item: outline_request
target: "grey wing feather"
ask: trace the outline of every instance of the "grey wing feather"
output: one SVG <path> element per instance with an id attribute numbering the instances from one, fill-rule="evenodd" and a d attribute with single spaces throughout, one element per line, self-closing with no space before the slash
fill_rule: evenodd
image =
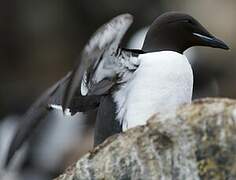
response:
<path id="1" fill-rule="evenodd" d="M 23 117 L 21 122 L 10 145 L 9 151 L 5 165 L 7 166 L 15 153 L 28 138 L 41 121 L 48 115 L 49 105 L 52 104 L 63 104 L 63 109 L 67 108 L 71 102 L 73 96 L 80 94 L 75 98 L 74 105 L 83 111 L 91 110 L 93 108 L 97 107 L 100 97 L 98 96 L 109 90 L 112 86 L 114 82 L 114 73 L 109 71 L 102 75 L 102 77 L 97 78 L 98 69 L 102 67 L 102 63 L 112 57 L 105 53 L 116 53 L 118 50 L 119 43 L 132 22 L 132 16 L 128 14 L 124 14 L 116 17 L 106 24 L 101 27 L 92 37 L 82 53 L 81 60 L 72 73 L 70 73 L 45 92 L 31 107 Z M 87 96 L 81 96 L 81 84 L 84 84 L 85 90 L 88 90 Z M 103 58 L 104 55 L 107 58 Z M 130 56 L 128 52 L 128 56 Z"/>
<path id="2" fill-rule="evenodd" d="M 72 77 L 65 92 L 65 96 L 64 96 L 62 105 L 64 110 L 69 107 L 72 99 L 75 94 L 75 92 L 79 90 L 81 96 L 86 95 L 101 95 L 107 91 L 108 89 L 112 87 L 114 83 L 113 79 L 113 75 L 108 74 L 104 74 L 104 77 L 94 81 L 94 77 L 97 72 L 102 73 L 97 69 L 102 67 L 102 63 L 107 60 L 105 58 L 110 58 L 109 55 L 116 53 L 118 49 L 121 40 L 124 35 L 134 20 L 130 14 L 124 14 L 118 16 L 114 18 L 106 24 L 97 30 L 85 47 L 82 53 L 80 60 L 75 68 L 72 73 Z M 83 91 L 84 88 L 84 94 L 81 94 L 81 90 Z M 103 78 L 107 80 L 102 82 Z M 106 75 L 108 75 L 108 79 Z"/>
<path id="3" fill-rule="evenodd" d="M 61 104 L 63 93 L 64 95 L 64 89 L 66 86 L 71 75 L 71 73 L 68 73 L 65 77 L 60 80 L 45 92 L 30 108 L 22 118 L 21 122 L 19 124 L 15 134 L 13 138 L 9 148 L 8 153 L 5 164 L 6 168 L 7 167 L 11 159 L 14 155 L 15 153 L 28 138 L 37 126 L 47 115 L 49 111 L 49 106 L 48 106 L 50 103 L 55 104 Z"/>

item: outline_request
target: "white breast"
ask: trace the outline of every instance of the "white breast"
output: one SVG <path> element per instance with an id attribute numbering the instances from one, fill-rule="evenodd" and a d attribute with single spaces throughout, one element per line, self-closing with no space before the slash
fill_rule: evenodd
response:
<path id="1" fill-rule="evenodd" d="M 190 65 L 187 59 L 184 55 L 171 51 L 163 51 L 157 52 L 144 54 L 139 56 L 140 62 L 140 66 L 133 75 L 132 80 L 131 80 L 123 86 L 114 95 L 114 100 L 117 105 L 117 118 L 123 125 L 123 130 L 139 125 L 145 124 L 149 117 L 158 112 L 163 113 L 167 111 L 175 110 L 177 106 L 178 106 L 184 103 L 190 103 L 192 98 L 193 78 L 192 70 Z"/>

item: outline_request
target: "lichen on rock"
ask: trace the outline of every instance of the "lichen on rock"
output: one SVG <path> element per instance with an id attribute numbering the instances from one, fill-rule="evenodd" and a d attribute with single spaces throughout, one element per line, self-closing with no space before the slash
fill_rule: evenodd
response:
<path id="1" fill-rule="evenodd" d="M 78 161 L 75 166 L 71 168 L 70 173 L 67 172 L 58 179 L 71 179 L 75 180 L 92 179 L 106 179 L 110 180 L 115 179 L 135 179 L 153 180 L 162 179 L 188 180 L 209 179 L 219 180 L 224 179 L 236 179 L 236 100 L 213 98 L 208 98 L 195 101 L 190 105 L 186 105 L 182 106 L 173 113 L 162 115 L 157 114 L 150 119 L 146 125 L 133 128 L 125 132 L 107 139 L 104 143 L 87 154 Z"/>

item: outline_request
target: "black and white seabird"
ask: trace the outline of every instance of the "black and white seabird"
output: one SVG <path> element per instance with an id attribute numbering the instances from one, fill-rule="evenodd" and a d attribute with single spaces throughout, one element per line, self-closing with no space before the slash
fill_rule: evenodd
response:
<path id="1" fill-rule="evenodd" d="M 193 46 L 207 46 L 216 48 L 229 49 L 227 45 L 212 35 L 196 20 L 192 17 L 186 14 L 175 12 L 169 12 L 158 17 L 151 25 L 146 35 L 143 46 L 141 50 L 132 50 L 119 48 L 119 44 L 121 39 L 132 22 L 132 16 L 127 14 L 119 16 L 114 19 L 109 23 L 103 26 L 91 39 L 85 49 L 80 62 L 73 72 L 64 97 L 63 108 L 67 108 L 76 109 L 73 105 L 73 99 L 75 92 L 80 92 L 79 97 L 83 98 L 93 96 L 101 96 L 98 110 L 95 129 L 95 145 L 100 143 L 109 136 L 135 126 L 145 124 L 146 120 L 156 112 L 161 113 L 172 110 L 184 103 L 190 103 L 192 98 L 193 80 L 193 75 L 191 67 L 187 59 L 183 54 L 184 51 Z M 79 107 L 76 111 L 81 111 Z M 78 103 L 80 102 L 78 97 Z"/>
<path id="2" fill-rule="evenodd" d="M 138 50 L 121 48 L 120 45 L 121 40 L 132 23 L 133 17 L 129 14 L 125 14 L 115 17 L 111 21 L 104 25 L 94 34 L 85 47 L 81 55 L 80 60 L 72 72 L 48 91 L 38 103 L 30 110 L 28 114 L 36 113 L 35 118 L 28 118 L 26 127 L 22 125 L 18 130 L 10 148 L 7 163 L 10 160 L 14 153 L 28 137 L 32 128 L 36 126 L 41 114 L 45 115 L 45 109 L 51 109 L 57 107 L 53 104 L 60 105 L 66 113 L 69 110 L 72 115 L 78 112 L 85 113 L 95 109 L 96 113 L 94 144 L 97 145 L 104 141 L 109 136 L 140 124 L 145 124 L 146 120 L 156 112 L 162 113 L 166 111 L 174 110 L 178 106 L 184 103 L 190 103 L 192 98 L 193 76 L 191 67 L 187 59 L 183 54 L 185 50 L 193 46 L 206 46 L 224 49 L 229 49 L 227 45 L 213 36 L 197 21 L 192 17 L 186 14 L 175 12 L 169 12 L 160 16 L 153 22 L 148 31 L 142 49 Z M 40 113 L 37 108 L 41 109 Z"/>

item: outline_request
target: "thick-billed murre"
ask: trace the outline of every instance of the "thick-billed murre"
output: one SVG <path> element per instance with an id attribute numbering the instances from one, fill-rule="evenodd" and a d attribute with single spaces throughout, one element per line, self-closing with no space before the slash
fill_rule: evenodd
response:
<path id="1" fill-rule="evenodd" d="M 192 98 L 193 78 L 191 67 L 187 59 L 183 54 L 185 50 L 193 46 L 206 46 L 224 49 L 229 49 L 227 45 L 212 35 L 197 21 L 192 17 L 186 14 L 177 12 L 168 12 L 158 17 L 152 24 L 147 32 L 143 47 L 139 50 L 120 48 L 120 42 L 134 19 L 130 14 L 125 14 L 115 17 L 111 21 L 104 25 L 94 34 L 85 47 L 75 68 L 68 76 L 59 82 L 47 92 L 43 96 L 28 113 L 36 118 L 28 117 L 26 126 L 20 126 L 10 148 L 7 162 L 7 164 L 15 152 L 29 136 L 29 131 L 37 125 L 37 121 L 45 115 L 45 109 L 52 110 L 55 105 L 62 105 L 64 111 L 70 109 L 72 115 L 78 112 L 83 113 L 89 112 L 90 110 L 97 109 L 95 127 L 94 144 L 97 145 L 104 141 L 107 137 L 131 127 L 145 123 L 148 118 L 158 111 L 160 113 L 172 110 L 184 103 L 190 103 Z M 40 113 L 36 108 L 40 108 Z"/>
<path id="2" fill-rule="evenodd" d="M 100 53 L 93 62 L 86 67 L 83 76 L 80 68 L 83 61 L 77 67 L 74 72 L 67 88 L 63 106 L 65 108 L 73 108 L 70 104 L 76 91 L 81 88 L 81 96 L 85 97 L 93 95 L 98 95 L 102 97 L 99 105 L 95 128 L 95 145 L 100 143 L 109 136 L 115 133 L 123 131 L 128 128 L 138 125 L 145 124 L 146 120 L 156 112 L 160 113 L 172 110 L 184 103 L 190 103 L 192 98 L 193 76 L 191 67 L 187 59 L 183 54 L 185 50 L 193 46 L 207 46 L 217 48 L 228 49 L 227 45 L 212 35 L 196 20 L 192 17 L 186 14 L 177 12 L 168 12 L 158 17 L 151 25 L 146 35 L 143 46 L 141 50 L 131 50 L 119 48 L 115 38 L 105 40 L 104 48 L 99 41 L 96 42 L 92 39 L 106 39 L 106 32 L 109 37 L 109 27 L 116 27 L 112 25 L 119 20 L 115 19 L 106 25 L 105 31 L 94 36 L 86 47 L 89 56 L 99 49 Z M 116 18 L 123 22 L 123 35 L 131 23 L 132 19 L 130 15 L 123 15 Z M 89 58 L 85 58 L 84 62 L 88 61 Z M 117 23 L 121 29 L 121 23 Z M 103 35 L 104 38 L 97 38 Z"/>

